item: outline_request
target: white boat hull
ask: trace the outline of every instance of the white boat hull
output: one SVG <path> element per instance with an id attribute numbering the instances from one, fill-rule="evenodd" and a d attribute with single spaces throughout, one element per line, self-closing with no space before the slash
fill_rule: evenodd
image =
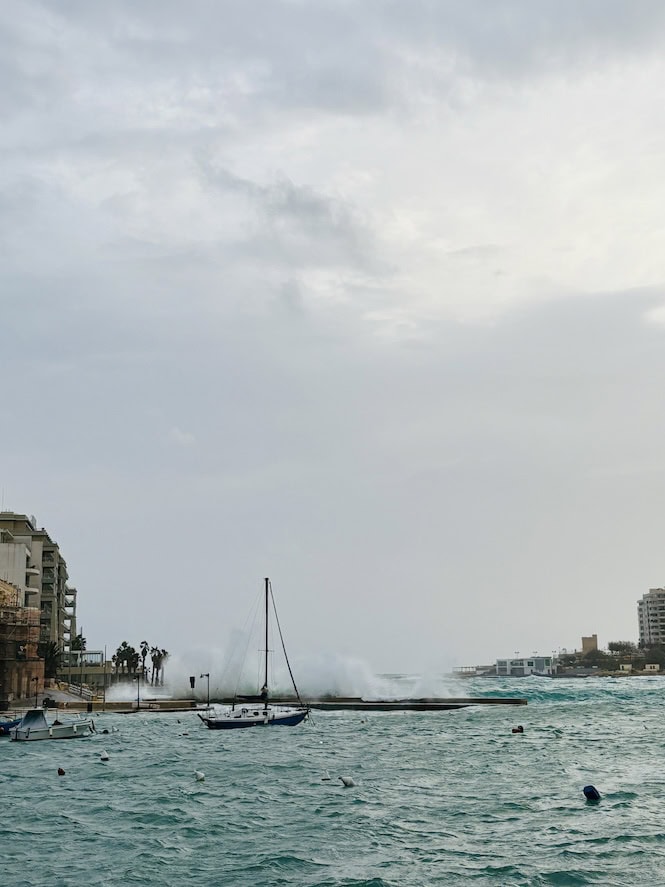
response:
<path id="1" fill-rule="evenodd" d="M 47 722 L 44 712 L 39 709 L 28 711 L 17 726 L 10 730 L 10 738 L 15 741 L 32 741 L 61 739 L 82 738 L 94 732 L 94 724 L 92 719 L 79 719 L 62 723 L 57 721 L 52 724 Z"/>

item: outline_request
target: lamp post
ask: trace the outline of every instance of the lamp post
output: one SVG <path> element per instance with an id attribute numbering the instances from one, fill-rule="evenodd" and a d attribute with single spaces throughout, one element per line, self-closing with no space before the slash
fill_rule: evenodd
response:
<path id="1" fill-rule="evenodd" d="M 207 707 L 209 708 L 210 699 L 209 688 L 209 673 L 204 673 L 200 675 L 200 678 L 206 677 L 207 681 Z"/>
<path id="2" fill-rule="evenodd" d="M 140 709 L 140 673 L 136 675 L 137 685 L 137 711 L 141 710 Z"/>

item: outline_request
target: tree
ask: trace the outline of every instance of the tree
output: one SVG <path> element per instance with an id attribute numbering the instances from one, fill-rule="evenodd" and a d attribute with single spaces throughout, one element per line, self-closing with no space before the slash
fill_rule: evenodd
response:
<path id="1" fill-rule="evenodd" d="M 608 652 L 628 655 L 636 654 L 637 650 L 635 643 L 628 641 L 610 641 L 608 644 Z"/>
<path id="2" fill-rule="evenodd" d="M 85 637 L 80 633 L 73 638 L 71 645 L 71 651 L 85 651 L 87 647 L 87 641 Z"/>
<path id="3" fill-rule="evenodd" d="M 133 646 L 129 645 L 126 641 L 123 641 L 116 651 L 112 659 L 116 668 L 116 672 L 122 672 L 123 668 L 128 674 L 137 670 L 139 662 L 139 655 Z"/>
<path id="4" fill-rule="evenodd" d="M 38 651 L 38 655 L 44 659 L 44 676 L 47 678 L 55 678 L 61 661 L 62 651 L 61 647 L 55 642 L 47 642 L 39 644 Z"/>
<path id="5" fill-rule="evenodd" d="M 158 685 L 160 684 L 160 673 L 161 675 L 161 684 L 163 685 L 164 681 L 163 676 L 163 670 L 165 663 L 168 658 L 169 654 L 165 649 L 161 649 L 156 646 L 150 649 L 152 663 L 151 684 Z"/>
<path id="6" fill-rule="evenodd" d="M 150 648 L 149 643 L 145 640 L 141 641 L 139 646 L 142 664 L 142 675 L 145 682 L 147 674 L 146 667 L 146 659 Z"/>

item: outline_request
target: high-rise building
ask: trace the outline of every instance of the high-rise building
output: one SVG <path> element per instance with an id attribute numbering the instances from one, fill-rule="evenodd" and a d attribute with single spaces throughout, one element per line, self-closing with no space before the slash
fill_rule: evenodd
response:
<path id="1" fill-rule="evenodd" d="M 655 588 L 648 591 L 638 603 L 639 644 L 642 647 L 657 644 L 665 643 L 665 588 Z"/>
<path id="2" fill-rule="evenodd" d="M 17 587 L 21 596 L 20 605 L 39 610 L 39 643 L 55 643 L 65 652 L 69 652 L 76 633 L 76 608 L 77 590 L 67 585 L 68 576 L 67 565 L 57 543 L 53 541 L 45 529 L 38 528 L 34 517 L 12 512 L 0 512 L 0 577 Z"/>

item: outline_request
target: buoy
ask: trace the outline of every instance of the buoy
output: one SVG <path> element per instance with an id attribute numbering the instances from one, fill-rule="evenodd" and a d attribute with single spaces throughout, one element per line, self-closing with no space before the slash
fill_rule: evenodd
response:
<path id="1" fill-rule="evenodd" d="M 346 776 L 341 776 L 337 777 L 342 781 L 344 787 L 352 787 L 356 785 L 356 784 L 352 777 Z"/>
<path id="2" fill-rule="evenodd" d="M 102 734 L 107 735 L 109 734 L 109 730 L 105 728 L 106 729 L 101 730 Z"/>
<path id="3" fill-rule="evenodd" d="M 601 798 L 601 796 L 597 789 L 592 785 L 588 785 L 583 788 L 583 792 L 585 796 L 588 801 L 599 801 Z"/>
<path id="4" fill-rule="evenodd" d="M 204 781 L 205 777 L 205 774 L 201 771 L 196 770 L 194 774 L 195 775 L 196 781 Z"/>
<path id="5" fill-rule="evenodd" d="M 65 774 L 65 770 L 62 768 L 58 768 L 57 772 L 59 776 L 64 776 Z"/>
<path id="6" fill-rule="evenodd" d="M 328 771 L 326 770 L 321 778 L 321 781 L 324 782 L 331 781 L 331 778 Z"/>
<path id="7" fill-rule="evenodd" d="M 524 729 L 522 725 L 518 725 L 520 726 L 514 727 L 512 729 L 512 733 L 515 734 L 520 734 L 524 732 Z"/>
<path id="8" fill-rule="evenodd" d="M 103 750 L 100 755 L 101 760 L 104 761 L 108 761 L 109 759 L 109 755 L 107 751 Z"/>

